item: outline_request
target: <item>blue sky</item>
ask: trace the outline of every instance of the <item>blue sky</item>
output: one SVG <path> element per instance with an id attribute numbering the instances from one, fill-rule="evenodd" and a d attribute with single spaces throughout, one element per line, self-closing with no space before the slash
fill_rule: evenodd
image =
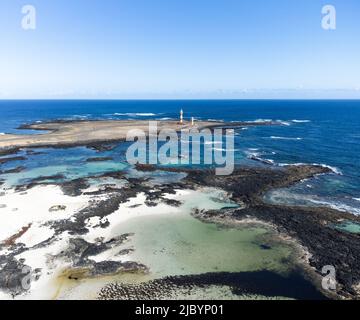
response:
<path id="1" fill-rule="evenodd" d="M 200 0 L 37 0 L 0 0 L 0 98 L 360 98 L 360 0 L 355 0 Z M 37 11 L 37 29 L 25 31 L 21 28 L 21 7 L 26 4 L 34 5 Z M 337 12 L 337 29 L 325 31 L 321 27 L 321 10 L 324 4 L 333 4 Z"/>

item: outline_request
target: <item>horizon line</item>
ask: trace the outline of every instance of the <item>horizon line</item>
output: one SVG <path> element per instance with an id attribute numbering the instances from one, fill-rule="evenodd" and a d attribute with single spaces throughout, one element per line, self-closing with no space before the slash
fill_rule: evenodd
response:
<path id="1" fill-rule="evenodd" d="M 0 98 L 0 101 L 77 101 L 139 101 L 197 101 L 195 100 L 202 101 L 257 101 L 261 100 L 266 101 L 275 101 L 273 100 L 282 101 L 312 101 L 316 100 L 321 101 L 360 101 L 360 98 L 3 98 L 5 99 Z"/>

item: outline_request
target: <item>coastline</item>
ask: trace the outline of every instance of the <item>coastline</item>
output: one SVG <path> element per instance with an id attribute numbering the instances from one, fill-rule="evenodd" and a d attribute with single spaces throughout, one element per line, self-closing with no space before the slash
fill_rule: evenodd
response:
<path id="1" fill-rule="evenodd" d="M 166 1 L 76 1 L 36 1 L 0 1 L 0 25 L 3 31 L 1 56 L 0 106 L 0 302 L 23 303 L 27 300 L 44 301 L 91 301 L 116 304 L 121 317 L 147 318 L 198 317 L 226 318 L 234 307 L 240 315 L 248 306 L 252 314 L 269 309 L 258 305 L 267 300 L 309 301 L 313 303 L 360 300 L 360 67 L 358 61 L 360 46 L 356 44 L 360 26 L 356 13 L 360 11 L 360 0 L 303 1 L 296 11 L 290 1 Z"/>
<path id="2" fill-rule="evenodd" d="M 140 193 L 144 191 L 143 181 L 138 181 L 129 189 L 134 189 L 135 185 L 135 192 L 132 192 L 120 200 L 121 202 L 125 201 L 125 203 L 130 209 L 128 217 L 123 216 L 124 212 L 122 209 L 122 214 L 120 217 L 117 213 L 121 206 L 117 210 L 115 205 L 115 207 L 106 213 L 101 205 L 101 201 L 93 204 L 89 207 L 93 207 L 95 211 L 89 215 L 81 218 L 77 223 L 77 216 L 83 215 L 80 210 L 79 214 L 75 214 L 75 219 L 74 223 L 69 223 L 64 227 L 63 223 L 56 222 L 53 226 L 55 233 L 61 234 L 65 231 L 67 232 L 70 230 L 81 235 L 86 230 L 93 230 L 96 232 L 91 231 L 89 235 L 87 231 L 84 238 L 85 244 L 89 245 L 97 239 L 102 239 L 100 243 L 105 244 L 112 239 L 106 227 L 120 223 L 124 223 L 127 219 L 131 219 L 137 216 L 134 210 L 138 210 L 139 214 L 144 215 L 146 210 L 150 210 L 149 214 L 159 214 L 159 205 L 161 205 L 161 195 L 178 194 L 174 189 L 175 188 L 182 190 L 194 190 L 205 187 L 208 188 L 209 186 L 199 184 L 201 178 L 194 181 L 195 172 L 187 171 L 188 176 L 176 185 L 172 186 L 170 185 L 154 196 L 151 192 L 152 188 L 148 187 L 143 195 Z M 294 235 L 289 236 L 287 232 L 285 237 L 278 223 L 266 221 L 263 217 L 254 219 L 250 218 L 244 219 L 244 216 L 248 217 L 249 210 L 248 206 L 254 199 L 251 198 L 251 201 L 247 202 L 241 201 L 246 205 L 239 208 L 227 208 L 211 210 L 211 208 L 203 209 L 200 211 L 196 210 L 192 213 L 197 219 L 208 222 L 214 222 L 218 224 L 222 224 L 227 223 L 231 225 L 241 223 L 248 227 L 254 225 L 259 225 L 264 224 L 277 231 L 279 241 L 281 238 L 286 242 L 293 242 L 296 244 L 293 246 L 297 251 L 302 245 Z M 119 272 L 114 270 L 129 270 L 138 270 L 137 272 L 141 270 L 145 271 L 147 267 L 135 264 L 127 265 L 127 261 L 131 261 L 130 257 L 127 253 L 123 256 L 121 256 L 120 261 L 113 271 L 104 269 L 105 273 L 101 273 L 98 275 L 106 276 L 110 274 L 115 274 Z M 325 169 L 320 167 L 314 168 L 305 167 L 302 173 L 298 168 L 295 169 L 296 175 L 286 182 L 288 184 L 293 183 L 297 180 L 309 175 L 309 169 L 312 174 L 321 174 Z M 70 273 L 68 277 L 73 278 L 79 278 L 79 273 L 78 269 L 80 270 L 86 266 L 86 264 L 82 266 L 80 265 L 71 271 L 72 266 L 69 270 Z M 110 190 L 98 190 L 98 192 L 90 192 L 91 195 L 103 196 L 107 194 Z M 103 201 L 112 203 L 113 202 L 118 203 L 119 200 L 110 197 Z M 234 197 L 233 193 L 231 199 L 240 204 L 239 198 Z M 299 260 L 299 264 L 308 263 L 305 258 Z M 305 248 L 302 257 L 313 255 L 307 253 Z M 104 223 L 104 228 L 92 229 L 96 226 L 101 226 L 101 223 Z M 92 278 L 91 274 L 87 271 L 83 276 Z M 175 209 L 179 205 L 176 201 L 172 203 Z M 41 187 L 41 181 L 39 186 L 32 186 L 30 190 Z M 164 214 L 168 214 L 169 206 L 168 208 L 163 210 Z M 313 268 L 309 274 L 314 277 Z M 26 231 L 22 237 L 26 240 Z M 113 250 L 109 247 L 105 246 L 106 250 Z M 156 198 L 157 205 L 152 204 Z M 41 239 L 41 237 L 38 239 L 47 242 L 45 238 Z M 32 245 L 40 245 L 40 243 L 32 243 Z M 87 187 L 85 188 L 83 194 L 86 194 Z M 239 215 L 239 212 L 243 213 L 245 209 L 246 213 Z M 248 174 L 253 172 L 249 168 Z M 196 170 L 196 177 L 200 173 Z M 266 170 L 261 172 L 262 177 Z M 275 182 L 275 184 L 279 183 L 284 184 L 284 182 Z M 262 191 L 268 188 L 263 186 Z M 85 212 L 89 212 L 89 210 L 85 208 Z M 153 170 L 155 168 L 149 168 L 149 170 Z M 117 220 L 112 220 L 112 216 Z M 215 187 L 220 190 L 218 185 Z M 44 261 L 43 269 L 46 264 Z M 126 235 L 126 238 L 130 236 L 132 235 Z M 146 170 L 143 166 L 141 169 Z M 165 199 L 169 199 L 167 195 Z M 83 220 L 80 225 L 78 223 Z M 28 238 L 32 238 L 30 234 Z M 77 274 L 77 276 L 71 275 L 73 274 Z M 102 260 L 100 259 L 97 263 L 98 263 Z M 80 245 L 79 243 L 74 245 Z M 173 198 L 172 200 L 177 200 Z"/>
<path id="3" fill-rule="evenodd" d="M 133 129 L 138 129 L 148 134 L 149 126 L 149 120 L 84 120 L 80 121 L 70 120 L 58 120 L 52 122 L 36 123 L 27 125 L 23 125 L 18 129 L 27 129 L 43 131 L 48 131 L 47 133 L 35 134 L 5 134 L 0 136 L 0 155 L 7 155 L 16 152 L 19 148 L 70 147 L 97 144 L 102 144 L 108 142 L 121 142 L 126 140 L 126 136 L 129 131 Z M 190 122 L 186 121 L 182 124 L 175 120 L 171 121 L 161 120 L 157 122 L 158 130 L 167 129 L 172 129 L 177 131 L 184 130 L 196 129 L 200 130 L 205 129 L 213 129 L 217 128 L 230 129 L 237 127 L 259 126 L 270 125 L 281 125 L 281 123 L 272 121 L 254 122 L 238 122 L 230 123 L 207 121 L 198 121 L 192 126 Z"/>
<path id="4" fill-rule="evenodd" d="M 62 277 L 65 273 L 69 281 L 78 281 L 82 279 L 110 278 L 123 273 L 137 273 L 144 274 L 148 272 L 147 266 L 131 260 L 131 251 L 137 248 L 126 248 L 127 240 L 133 238 L 133 234 L 111 235 L 108 228 L 127 221 L 146 212 L 153 216 L 163 205 L 165 211 L 176 211 L 181 201 L 168 195 L 178 195 L 179 190 L 187 190 L 192 193 L 202 188 L 214 188 L 228 193 L 231 201 L 239 205 L 239 208 L 201 208 L 192 212 L 192 216 L 201 221 L 214 223 L 220 225 L 244 225 L 248 227 L 255 225 L 270 227 L 284 243 L 292 243 L 295 251 L 301 252 L 299 263 L 318 288 L 322 266 L 329 264 L 335 265 L 338 271 L 339 286 L 336 298 L 349 298 L 358 296 L 357 288 L 360 280 L 356 267 L 360 251 L 356 241 L 359 235 L 341 232 L 329 226 L 344 220 L 348 220 L 360 222 L 359 218 L 351 214 L 326 208 L 313 208 L 297 206 L 275 205 L 265 203 L 262 198 L 266 192 L 277 188 L 288 187 L 298 182 L 318 175 L 331 173 L 331 169 L 317 165 L 304 165 L 264 168 L 254 168 L 240 167 L 230 176 L 218 177 L 210 170 L 158 167 L 146 165 L 136 165 L 135 169 L 140 172 L 147 173 L 160 171 L 187 174 L 178 181 L 163 185 L 149 185 L 146 176 L 138 178 L 129 178 L 121 171 L 104 174 L 99 177 L 105 179 L 102 184 L 96 187 L 91 186 L 88 181 L 92 176 L 62 183 L 48 181 L 51 177 L 38 178 L 18 187 L 14 191 L 7 191 L 0 199 L 7 199 L 7 193 L 14 192 L 15 197 L 32 197 L 33 190 L 41 200 L 41 187 L 52 193 L 59 189 L 63 194 L 56 202 L 45 204 L 42 218 L 37 221 L 32 217 L 27 221 L 17 220 L 18 224 L 2 238 L 0 261 L 2 265 L 2 278 L 7 280 L 0 284 L 1 288 L 15 296 L 22 297 L 23 292 L 19 286 L 22 268 L 27 265 L 27 260 L 34 268 L 35 278 L 42 279 L 37 283 L 46 286 L 50 279 L 40 275 L 40 269 L 46 269 L 50 265 L 48 260 L 41 260 L 40 268 L 29 254 L 34 248 L 42 256 L 51 255 L 50 266 L 55 260 L 63 261 L 61 268 L 51 272 Z M 345 266 L 338 262 L 344 260 L 344 243 L 352 253 L 350 265 Z M 73 197 L 82 204 L 74 208 L 65 204 L 65 212 L 61 207 L 67 201 L 62 197 Z M 97 140 L 92 147 L 100 150 L 107 149 L 105 140 Z M 14 154 L 19 146 L 15 144 L 9 149 L 2 149 L 3 154 Z M 118 214 L 124 204 L 129 205 L 127 218 Z M 93 258 L 110 251 L 111 260 Z M 24 161 L 22 157 L 3 158 L 4 163 L 11 161 Z M 72 146 L 59 139 L 52 147 Z M 348 268 L 353 271 L 353 279 L 349 282 L 346 275 L 350 272 Z M 21 202 L 23 200 L 6 201 L 5 206 Z M 88 253 L 79 260 L 76 253 L 79 251 Z M 60 212 L 54 214 L 48 210 L 55 206 Z M 120 247 L 122 254 L 114 258 Z M 115 179 L 116 183 L 106 181 L 110 178 Z M 90 142 L 80 141 L 79 145 L 87 144 Z M 50 245 L 50 251 L 46 254 L 46 247 Z M 73 249 L 66 249 L 70 242 Z M 37 147 L 30 141 L 28 146 Z M 324 293 L 333 298 L 335 294 Z M 46 221 L 48 214 L 52 218 Z M 86 197 L 81 202 L 79 197 Z M 212 273 L 211 278 L 217 277 Z M 58 240 L 65 235 L 65 239 Z M 70 140 L 77 139 L 72 136 Z"/>
<path id="5" fill-rule="evenodd" d="M 238 168 L 231 176 L 223 177 L 199 170 L 173 169 L 163 169 L 172 171 L 184 170 L 189 174 L 185 180 L 191 185 L 205 185 L 220 188 L 232 194 L 231 199 L 238 203 L 242 203 L 244 207 L 237 209 L 225 209 L 220 211 L 195 212 L 195 216 L 200 219 L 211 222 L 236 224 L 247 219 L 256 219 L 273 227 L 281 237 L 298 243 L 299 248 L 303 248 L 310 258 L 307 264 L 313 271 L 309 273 L 314 277 L 314 271 L 319 277 L 322 267 L 328 265 L 333 265 L 337 271 L 338 288 L 336 293 L 339 298 L 351 298 L 358 297 L 359 293 L 357 289 L 360 281 L 360 275 L 356 268 L 360 257 L 359 234 L 344 232 L 331 227 L 339 222 L 348 221 L 360 222 L 360 217 L 353 214 L 324 207 L 291 206 L 285 205 L 275 205 L 264 202 L 262 196 L 269 190 L 284 187 L 288 187 L 304 179 L 331 172 L 329 168 L 318 166 L 304 165 L 302 166 L 288 166 L 276 169 L 266 169 Z M 147 170 L 147 166 L 138 166 L 138 169 Z M 349 279 L 348 274 L 353 276 Z M 342 261 L 347 261 L 345 265 Z"/>

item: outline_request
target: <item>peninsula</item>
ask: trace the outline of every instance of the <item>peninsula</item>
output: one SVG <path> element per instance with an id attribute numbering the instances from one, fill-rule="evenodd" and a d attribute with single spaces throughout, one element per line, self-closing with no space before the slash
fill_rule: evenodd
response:
<path id="1" fill-rule="evenodd" d="M 133 129 L 138 129 L 148 133 L 149 124 L 149 120 L 123 120 L 75 121 L 60 120 L 56 121 L 23 125 L 18 129 L 26 129 L 44 131 L 49 132 L 36 134 L 5 134 L 0 136 L 0 149 L 10 150 L 17 148 L 69 146 L 84 145 L 96 142 L 100 142 L 121 141 L 125 140 L 128 132 Z M 172 129 L 177 131 L 194 128 L 200 130 L 206 128 L 230 128 L 252 126 L 271 125 L 280 124 L 277 122 L 270 121 L 252 122 L 233 122 L 229 123 L 210 121 L 196 121 L 193 126 L 191 122 L 184 121 L 182 124 L 178 121 L 175 120 L 171 121 L 157 121 L 157 126 L 158 130 L 167 129 Z"/>

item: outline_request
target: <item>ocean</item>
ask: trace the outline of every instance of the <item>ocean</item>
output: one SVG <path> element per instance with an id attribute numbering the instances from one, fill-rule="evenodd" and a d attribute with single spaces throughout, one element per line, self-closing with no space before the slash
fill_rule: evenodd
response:
<path id="1" fill-rule="evenodd" d="M 290 188 L 273 191 L 265 196 L 268 202 L 328 206 L 360 215 L 360 101 L 352 100 L 121 100 L 117 101 L 109 100 L 1 100 L 0 105 L 0 134 L 9 133 L 27 133 L 40 134 L 35 131 L 17 129 L 21 124 L 59 119 L 178 119 L 180 108 L 184 110 L 185 119 L 192 117 L 203 120 L 248 121 L 272 120 L 281 122 L 282 126 L 261 126 L 235 130 L 235 163 L 253 166 L 270 166 L 266 162 L 276 166 L 288 164 L 315 163 L 332 167 L 333 173 L 317 177 L 300 183 Z M 91 174 L 124 169 L 127 165 L 123 156 L 126 144 L 109 151 L 105 151 L 100 154 L 113 156 L 113 161 L 101 163 L 84 163 L 88 157 L 94 155 L 95 151 L 82 147 L 66 149 L 47 149 L 45 153 L 31 155 L 27 155 L 28 161 L 20 163 L 26 167 L 26 171 L 4 175 L 8 184 L 17 184 L 27 179 L 58 174 L 63 174 L 69 179 L 75 178 Z M 3 165 L 3 169 L 10 169 L 17 166 L 16 161 Z"/>

